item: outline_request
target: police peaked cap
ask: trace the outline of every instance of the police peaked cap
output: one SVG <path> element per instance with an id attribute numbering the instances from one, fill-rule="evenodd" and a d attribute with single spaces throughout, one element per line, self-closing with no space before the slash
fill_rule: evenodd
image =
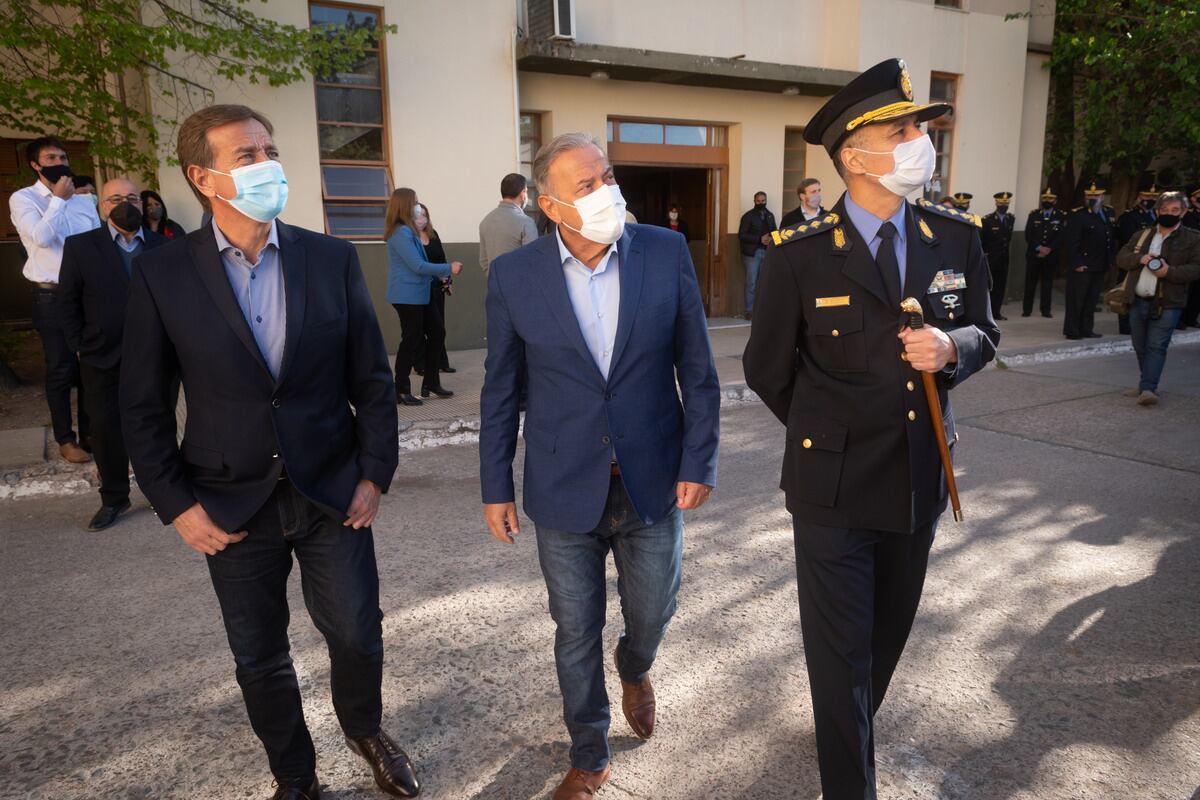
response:
<path id="1" fill-rule="evenodd" d="M 904 60 L 893 58 L 877 64 L 856 77 L 843 87 L 818 110 L 805 127 L 803 139 L 810 144 L 821 144 L 833 158 L 841 143 L 854 131 L 865 125 L 883 122 L 914 114 L 921 123 L 938 117 L 951 110 L 951 105 L 944 103 L 920 104 L 913 102 L 912 83 Z"/>

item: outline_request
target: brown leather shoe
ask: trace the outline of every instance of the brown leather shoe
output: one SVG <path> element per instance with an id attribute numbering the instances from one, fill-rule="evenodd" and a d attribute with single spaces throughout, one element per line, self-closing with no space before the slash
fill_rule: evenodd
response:
<path id="1" fill-rule="evenodd" d="M 374 736 L 352 739 L 347 737 L 346 741 L 351 750 L 363 757 L 371 767 L 376 782 L 380 789 L 392 796 L 409 798 L 418 796 L 421 788 L 409 756 L 383 731 Z"/>
<path id="2" fill-rule="evenodd" d="M 607 765 L 602 771 L 592 772 L 571 768 L 552 796 L 552 800 L 589 800 L 596 795 L 599 789 L 609 778 L 611 771 L 611 765 Z"/>
<path id="3" fill-rule="evenodd" d="M 297 783 L 282 783 L 276 782 L 276 791 L 269 800 L 320 800 L 321 796 L 319 779 L 314 775 L 311 780 L 301 781 Z"/>
<path id="4" fill-rule="evenodd" d="M 622 708 L 626 719 L 635 734 L 643 740 L 648 740 L 654 733 L 656 708 L 655 695 L 648 674 L 640 683 L 630 683 L 621 678 L 622 692 Z M 614 663 L 618 663 L 619 645 L 614 651 Z"/>
<path id="5" fill-rule="evenodd" d="M 79 464 L 91 462 L 93 458 L 75 442 L 67 442 L 60 445 L 60 454 L 69 462 Z"/>

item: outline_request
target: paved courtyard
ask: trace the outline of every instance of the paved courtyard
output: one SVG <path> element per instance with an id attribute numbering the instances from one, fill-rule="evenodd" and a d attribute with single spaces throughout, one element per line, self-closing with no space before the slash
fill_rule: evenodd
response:
<path id="1" fill-rule="evenodd" d="M 1135 375 L 1131 353 L 985 371 L 955 392 L 965 523 L 944 519 L 935 544 L 922 610 L 889 696 L 877 718 L 881 797 L 999 800 L 1200 799 L 1200 410 L 1200 344 L 1171 349 L 1159 408 L 1138 408 L 1120 394 Z M 89 495 L 8 501 L 0 509 L 0 798 L 265 798 L 272 792 L 262 750 L 248 728 L 205 565 L 137 499 L 135 513 L 107 533 L 81 532 L 97 501 Z M 476 449 L 466 444 L 405 453 L 376 528 L 386 643 L 385 726 L 420 764 L 429 800 L 521 800 L 547 797 L 566 766 L 567 745 L 551 654 L 553 632 L 529 524 L 518 545 L 504 548 L 485 534 L 480 520 Z M 721 797 L 763 800 L 816 799 L 819 789 L 796 600 L 790 523 L 777 488 L 783 428 L 755 402 L 724 409 L 719 487 L 709 504 L 688 517 L 681 607 L 654 670 L 661 718 L 654 740 L 640 743 L 619 716 L 619 683 L 612 673 L 614 776 L 600 799 Z M 327 798 L 382 798 L 341 739 L 328 695 L 328 663 L 323 643 L 310 623 L 293 577 L 293 647 Z M 607 649 L 620 633 L 612 569 Z"/>

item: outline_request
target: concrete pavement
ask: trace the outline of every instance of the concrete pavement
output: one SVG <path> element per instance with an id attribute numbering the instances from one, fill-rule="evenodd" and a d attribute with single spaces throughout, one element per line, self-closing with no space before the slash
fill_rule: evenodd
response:
<path id="1" fill-rule="evenodd" d="M 1138 408 L 1119 393 L 1135 379 L 1129 353 L 984 371 L 953 393 L 962 441 L 956 451 L 966 522 L 944 521 L 934 547 L 922 611 L 877 725 L 881 797 L 966 800 L 1066 800 L 1104 798 L 1187 800 L 1200 786 L 1200 518 L 1196 511 L 1200 442 L 1200 346 L 1172 347 L 1159 408 Z M 268 797 L 271 790 L 262 750 L 248 728 L 204 561 L 156 521 L 143 502 L 118 527 L 97 535 L 79 531 L 96 504 L 92 495 L 6 502 L 0 525 L 0 798 Z M 429 800 L 545 799 L 566 767 L 567 747 L 551 653 L 553 631 L 528 520 L 516 546 L 500 546 L 482 531 L 475 447 L 448 446 L 405 453 L 375 530 L 385 616 L 385 725 L 420 764 Z M 720 797 L 773 800 L 818 796 L 810 704 L 798 624 L 790 524 L 777 488 L 783 429 L 760 404 L 743 403 L 724 409 L 720 485 L 710 504 L 689 516 L 680 609 L 654 669 L 661 719 L 653 741 L 636 741 L 616 711 L 614 777 L 600 799 Z M 362 764 L 343 746 L 328 695 L 328 658 L 292 580 L 293 648 L 327 798 L 379 798 Z M 621 630 L 612 567 L 606 651 Z M 619 702 L 619 684 L 610 673 L 609 694 Z"/>

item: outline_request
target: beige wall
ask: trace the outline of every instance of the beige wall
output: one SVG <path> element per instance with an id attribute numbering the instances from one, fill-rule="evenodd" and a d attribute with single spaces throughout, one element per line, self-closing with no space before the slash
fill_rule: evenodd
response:
<path id="1" fill-rule="evenodd" d="M 1026 58 L 1020 134 L 1020 150 L 1021 156 L 1012 210 L 1015 215 L 1018 229 L 1024 229 L 1025 219 L 1029 212 L 1038 206 L 1040 194 L 1043 188 L 1043 162 L 1050 82 L 1049 70 L 1045 67 L 1049 57 L 1035 53 L 1028 53 Z"/>
<path id="2" fill-rule="evenodd" d="M 784 132 L 787 126 L 802 126 L 822 104 L 818 98 L 622 81 L 600 81 L 584 78 L 522 72 L 519 79 L 521 108 L 532 110 L 553 109 L 545 118 L 544 138 L 572 131 L 588 131 L 604 140 L 608 116 L 624 116 L 681 121 L 697 121 L 730 125 L 730 192 L 726 218 L 728 231 L 736 232 L 741 214 L 751 205 L 755 190 L 768 191 L 770 207 L 778 214 L 782 205 L 779 193 L 782 181 Z M 823 181 L 826 198 L 835 198 L 843 187 L 823 149 L 809 146 L 806 161 L 809 173 Z"/>

